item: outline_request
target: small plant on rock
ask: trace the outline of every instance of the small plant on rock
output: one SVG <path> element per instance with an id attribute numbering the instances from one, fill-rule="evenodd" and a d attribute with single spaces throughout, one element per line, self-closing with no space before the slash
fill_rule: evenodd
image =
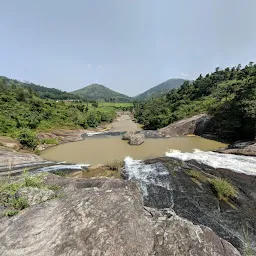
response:
<path id="1" fill-rule="evenodd" d="M 123 161 L 118 160 L 114 160 L 114 161 L 108 163 L 107 166 L 110 170 L 116 171 L 120 170 L 123 166 L 124 165 Z"/>
<path id="2" fill-rule="evenodd" d="M 226 180 L 222 178 L 212 178 L 214 179 L 209 179 L 209 181 L 212 186 L 216 192 L 219 199 L 220 200 L 224 200 L 225 202 L 228 198 L 232 197 L 234 197 L 236 196 L 238 192 L 236 187 L 231 184 L 231 183 Z"/>
<path id="3" fill-rule="evenodd" d="M 190 170 L 186 171 L 186 174 L 192 177 L 193 178 L 197 179 L 198 181 L 205 182 L 207 181 L 207 177 L 199 171 L 195 170 Z"/>

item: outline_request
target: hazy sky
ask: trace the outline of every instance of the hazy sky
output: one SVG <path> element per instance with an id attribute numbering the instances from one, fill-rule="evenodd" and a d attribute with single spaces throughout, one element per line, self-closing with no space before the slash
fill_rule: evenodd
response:
<path id="1" fill-rule="evenodd" d="M 256 61 L 256 20 L 255 16 L 256 6 L 256 0 L 124 0 L 6 0 L 2 0 L 0 6 L 0 75 L 32 82 L 46 86 L 71 91 L 96 82 L 107 86 L 112 89 L 133 96 L 170 78 L 182 77 L 188 79 L 194 79 L 201 73 L 205 74 L 214 70 L 216 66 L 225 67 L 240 64 L 245 65 L 250 61 Z"/>

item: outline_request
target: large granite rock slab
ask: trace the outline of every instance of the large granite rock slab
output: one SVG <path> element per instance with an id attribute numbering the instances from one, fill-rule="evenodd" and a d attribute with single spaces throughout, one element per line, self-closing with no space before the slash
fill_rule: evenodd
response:
<path id="1" fill-rule="evenodd" d="M 194 134 L 201 135 L 207 131 L 209 126 L 211 123 L 211 118 L 209 115 L 205 114 L 198 114 L 200 115 L 196 115 L 189 118 L 183 119 L 179 121 L 173 123 L 161 129 L 159 129 L 159 133 L 166 137 L 181 136 L 181 135 Z"/>
<path id="2" fill-rule="evenodd" d="M 86 255 L 131 256 L 138 255 L 157 255 L 161 256 L 182 255 L 202 256 L 207 255 L 240 255 L 238 251 L 229 243 L 219 237 L 210 229 L 196 225 L 171 213 L 167 215 L 157 210 L 143 207 L 140 192 L 134 183 L 122 180 L 102 178 L 94 179 L 67 179 L 50 175 L 45 179 L 50 184 L 62 185 L 63 196 L 59 198 L 34 206 L 11 218 L 4 217 L 0 219 L 0 255 L 5 256 L 9 255 L 14 256 L 19 255 L 33 256 L 69 255 L 73 256 Z"/>

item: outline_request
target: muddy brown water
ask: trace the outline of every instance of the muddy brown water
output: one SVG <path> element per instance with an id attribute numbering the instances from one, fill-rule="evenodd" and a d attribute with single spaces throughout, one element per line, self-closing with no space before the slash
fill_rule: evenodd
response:
<path id="1" fill-rule="evenodd" d="M 64 161 L 68 163 L 91 164 L 105 164 L 114 160 L 123 160 L 127 155 L 135 159 L 144 159 L 165 156 L 165 153 L 174 149 L 183 152 L 193 152 L 194 149 L 199 149 L 205 151 L 218 149 L 227 145 L 225 144 L 195 136 L 191 137 L 189 136 L 169 138 L 153 139 L 146 139 L 142 145 L 138 146 L 130 146 L 127 141 L 123 141 L 120 136 L 98 137 L 94 137 L 92 136 L 82 141 L 69 143 L 56 146 L 48 149 L 42 152 L 41 156 L 48 160 L 61 162 Z"/>

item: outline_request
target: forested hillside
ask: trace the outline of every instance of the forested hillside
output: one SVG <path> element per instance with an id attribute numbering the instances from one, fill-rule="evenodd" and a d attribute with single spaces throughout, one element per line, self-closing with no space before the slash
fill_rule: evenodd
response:
<path id="1" fill-rule="evenodd" d="M 7 78 L 7 77 L 0 76 L 0 81 L 3 81 L 7 86 L 16 87 L 24 87 L 32 89 L 33 91 L 37 93 L 38 96 L 44 99 L 66 100 L 79 100 L 80 98 L 79 96 L 57 89 L 53 88 L 49 88 L 31 83 L 27 82 L 21 82 L 17 80 Z"/>
<path id="2" fill-rule="evenodd" d="M 114 108 L 102 108 L 95 104 L 93 106 L 81 103 L 59 102 L 52 100 L 39 98 L 34 91 L 30 88 L 19 86 L 9 86 L 4 79 L 0 79 L 0 104 L 1 108 L 0 115 L 0 135 L 9 135 L 17 138 L 26 146 L 34 148 L 36 144 L 35 132 L 57 128 L 80 128 L 95 127 L 104 121 L 111 122 L 115 116 L 115 112 Z"/>
<path id="3" fill-rule="evenodd" d="M 185 82 L 179 89 L 173 89 L 168 93 L 160 97 L 148 100 L 147 102 L 135 104 L 135 118 L 147 128 L 155 129 L 163 127 L 173 122 L 192 115 L 205 112 L 214 116 L 215 124 L 213 128 L 215 133 L 219 134 L 228 133 L 236 138 L 253 138 L 255 135 L 256 113 L 256 65 L 251 62 L 242 69 L 240 64 L 237 67 L 227 68 L 223 70 L 216 68 L 215 72 L 208 74 L 204 77 L 201 74 L 193 83 Z"/>
<path id="4" fill-rule="evenodd" d="M 140 94 L 133 98 L 137 101 L 142 101 L 147 100 L 152 97 L 156 97 L 168 92 L 168 91 L 172 89 L 177 88 L 183 84 L 186 80 L 177 78 L 178 79 L 173 78 L 175 79 L 170 79 L 156 86 L 155 86 L 148 90 L 143 93 Z"/>
<path id="5" fill-rule="evenodd" d="M 97 84 L 94 84 L 90 85 L 81 89 L 77 90 L 73 92 L 72 93 L 86 100 L 93 100 L 109 102 L 131 102 L 132 98 L 123 94 L 121 94 L 110 89 L 102 85 Z"/>

